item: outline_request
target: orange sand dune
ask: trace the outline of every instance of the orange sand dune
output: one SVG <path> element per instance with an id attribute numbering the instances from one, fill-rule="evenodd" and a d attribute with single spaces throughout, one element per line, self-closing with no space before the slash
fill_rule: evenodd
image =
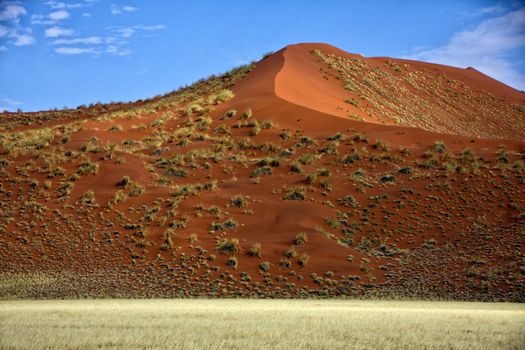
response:
<path id="1" fill-rule="evenodd" d="M 77 113 L 15 115 L 1 135 L 0 192 L 0 281 L 0 298 L 7 297 L 285 297 L 385 296 L 485 300 L 525 301 L 523 261 L 525 221 L 523 94 L 476 71 L 405 60 L 356 56 L 325 44 L 299 44 L 286 47 L 256 63 L 254 68 L 233 82 L 233 72 L 151 100 Z M 223 89 L 232 89 L 234 97 L 218 104 L 207 98 Z M 224 240 L 238 243 L 234 250 L 219 249 Z M 40 136 L 38 129 L 65 124 Z M 297 243 L 298 234 L 306 234 L 307 239 Z M 259 255 L 251 251 L 260 244 Z M 9 142 L 20 146 L 11 151 Z"/>

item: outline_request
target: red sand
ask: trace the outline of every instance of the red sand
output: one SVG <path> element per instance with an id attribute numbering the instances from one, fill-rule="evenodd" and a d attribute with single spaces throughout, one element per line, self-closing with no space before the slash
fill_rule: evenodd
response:
<path id="1" fill-rule="evenodd" d="M 525 146 L 518 137 L 525 132 L 519 122 L 511 129 L 494 125 L 495 139 L 439 133 L 408 126 L 389 125 L 343 101 L 351 95 L 333 75 L 325 79 L 319 70 L 330 71 L 327 65 L 311 54 L 312 50 L 366 61 L 369 66 L 385 69 L 385 58 L 363 58 L 324 44 L 300 44 L 287 47 L 257 63 L 256 68 L 233 86 L 234 98 L 218 106 L 208 115 L 213 119 L 208 135 L 219 136 L 212 130 L 222 124 L 230 128 L 232 143 L 237 144 L 248 135 L 249 128 L 233 128 L 243 110 L 250 108 L 258 121 L 271 120 L 274 126 L 251 137 L 251 141 L 296 149 L 291 157 L 283 156 L 270 175 L 262 175 L 258 184 L 250 174 L 257 169 L 256 159 L 277 154 L 258 150 L 227 150 L 216 163 L 211 157 L 194 158 L 179 165 L 189 175 L 169 178 L 169 185 L 156 182 L 164 177 L 165 169 L 153 166 L 153 161 L 201 149 L 211 151 L 220 147 L 214 140 L 199 140 L 190 135 L 187 147 L 166 139 L 191 118 L 179 113 L 180 105 L 159 109 L 156 114 L 138 112 L 134 119 L 87 120 L 63 147 L 55 140 L 50 148 L 76 151 L 95 136 L 97 145 L 120 144 L 125 140 L 139 141 L 166 135 L 160 145 L 136 151 L 121 149 L 109 160 L 99 151 L 84 156 L 99 164 L 98 175 L 85 175 L 76 180 L 70 196 L 64 203 L 56 201 L 54 192 L 34 195 L 28 180 L 45 181 L 44 160 L 32 156 L 7 158 L 12 162 L 0 177 L 4 189 L 0 196 L 5 213 L 5 234 L 0 236 L 0 273 L 72 273 L 74 286 L 28 287 L 16 295 L 45 297 L 89 295 L 148 296 L 196 295 L 219 296 L 273 296 L 395 294 L 481 300 L 523 300 L 523 275 L 519 274 L 520 255 L 525 247 L 520 209 L 525 208 L 523 171 L 510 165 L 518 163 Z M 430 76 L 444 76 L 460 81 L 475 94 L 492 95 L 509 103 L 523 105 L 523 94 L 475 71 L 411 61 L 390 59 L 398 64 L 409 64 L 409 71 L 423 71 Z M 448 162 L 459 161 L 458 153 L 468 146 L 481 158 L 479 170 L 458 174 L 440 169 Z M 107 208 L 103 205 L 116 193 L 119 181 L 126 175 L 146 190 L 145 194 Z M 242 251 L 236 255 L 240 266 L 235 270 L 225 265 L 226 256 L 216 250 L 216 242 L 223 238 L 239 238 Z M 182 200 L 175 208 L 167 205 L 178 185 L 201 184 L 216 180 L 216 190 L 203 190 Z M 443 141 L 452 159 L 440 158 L 437 168 L 420 168 L 424 155 L 438 141 Z M 296 247 L 298 257 L 292 258 L 292 269 L 279 268 L 280 261 L 298 232 L 308 233 L 308 243 Z M 306 153 L 320 156 L 300 174 L 289 171 L 291 161 Z M 308 189 L 304 201 L 282 200 L 284 187 L 303 186 Z M 52 180 L 53 190 L 77 170 L 81 160 L 73 159 L 60 163 L 67 175 Z M 339 132 L 347 137 L 339 143 L 338 154 L 319 153 L 329 137 Z M 175 248 L 162 249 L 169 223 L 188 221 L 171 235 Z M 76 202 L 90 189 L 101 206 L 87 210 Z M 210 224 L 233 218 L 238 227 L 210 234 Z M 231 198 L 239 194 L 249 197 L 247 211 L 229 206 Z M 45 204 L 48 209 L 42 217 L 28 211 L 28 200 Z M 330 176 L 319 176 L 308 186 L 304 181 L 306 175 L 323 167 L 330 171 Z M 297 147 L 296 131 L 315 139 L 318 145 Z M 366 148 L 360 160 L 350 164 L 341 164 L 341 157 Z M 168 110 L 174 115 L 164 126 L 150 127 L 151 122 Z M 247 252 L 254 242 L 262 245 L 262 259 L 247 256 Z M 509 166 L 504 167 L 496 158 L 500 146 L 506 147 Z M 343 228 L 353 229 L 353 245 L 342 244 Z M 360 207 L 344 206 L 337 200 L 351 194 Z M 219 120 L 226 110 L 233 108 L 239 113 L 231 120 Z M 273 264 L 268 276 L 258 270 L 262 260 Z M 299 267 L 296 260 L 304 253 L 310 257 L 307 267 Z M 368 136 L 368 142 L 350 142 L 356 132 Z M 377 139 L 388 143 L 389 151 L 373 148 Z M 395 183 L 381 184 L 381 177 L 395 174 Z M 20 169 L 31 159 L 34 163 L 26 177 Z M 219 219 L 207 212 L 215 205 L 223 214 Z M 283 129 L 290 130 L 290 140 L 281 140 L 278 136 Z M 144 215 L 153 208 L 159 209 L 150 223 Z M 485 288 L 489 271 L 504 271 L 490 278 L 490 289 Z M 414 169 L 412 176 L 397 173 L 403 167 Z M 148 228 L 143 239 L 133 224 Z M 363 173 L 363 181 L 350 178 L 358 170 Z M 365 121 L 349 119 L 348 114 L 360 114 Z M 330 190 L 321 189 L 321 181 L 328 180 Z M 120 125 L 123 131 L 108 131 L 112 125 Z M 243 272 L 249 273 L 251 281 L 241 281 Z M 84 286 L 81 276 L 97 287 Z M 235 161 L 234 156 L 246 156 L 246 162 Z M 17 294 L 0 290 L 1 297 Z M 119 165 L 115 161 L 119 156 L 127 160 Z M 160 156 L 154 154 L 155 147 L 163 150 Z M 401 149 L 409 148 L 412 153 L 403 155 Z M 360 277 L 348 284 L 350 275 Z M 485 263 L 471 263 L 474 258 Z M 315 275 L 328 279 L 321 282 Z M 483 115 L 472 120 L 483 121 Z"/>

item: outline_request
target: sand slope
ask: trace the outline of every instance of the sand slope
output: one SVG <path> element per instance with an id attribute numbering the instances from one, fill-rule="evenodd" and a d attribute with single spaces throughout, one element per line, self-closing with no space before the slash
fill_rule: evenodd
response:
<path id="1" fill-rule="evenodd" d="M 325 44 L 289 45 L 250 67 L 205 80 L 186 88 L 154 99 L 76 112 L 45 112 L 7 116 L 0 139 L 3 160 L 0 164 L 0 208 L 4 214 L 0 222 L 0 297 L 107 297 L 240 296 L 265 297 L 392 296 L 481 300 L 525 300 L 523 267 L 525 194 L 524 189 L 523 94 L 474 71 L 410 61 L 352 55 Z M 222 89 L 231 89 L 234 95 L 216 101 Z M 308 241 L 296 243 L 298 234 L 305 233 Z M 233 250 L 219 248 L 223 242 L 234 244 Z M 259 244 L 261 252 L 255 256 L 249 252 Z"/>

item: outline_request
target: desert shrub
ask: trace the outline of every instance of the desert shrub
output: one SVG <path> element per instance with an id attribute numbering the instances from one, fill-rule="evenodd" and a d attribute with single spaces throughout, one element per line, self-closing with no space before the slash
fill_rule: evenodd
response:
<path id="1" fill-rule="evenodd" d="M 229 219 L 223 223 L 223 227 L 226 229 L 233 229 L 237 227 L 237 223 L 232 219 L 231 218 Z"/>
<path id="2" fill-rule="evenodd" d="M 319 182 L 320 187 L 324 190 L 330 192 L 332 191 L 332 187 L 330 181 L 325 179 Z"/>
<path id="3" fill-rule="evenodd" d="M 329 141 L 320 151 L 321 153 L 328 154 L 332 154 L 336 155 L 338 154 L 339 142 L 340 141 Z"/>
<path id="4" fill-rule="evenodd" d="M 292 241 L 293 244 L 298 246 L 307 243 L 308 239 L 307 234 L 303 232 L 299 233 L 298 233 L 294 239 Z"/>
<path id="5" fill-rule="evenodd" d="M 254 136 L 258 135 L 261 131 L 261 128 L 259 124 L 255 119 L 252 124 L 252 128 L 249 133 L 250 136 Z"/>
<path id="6" fill-rule="evenodd" d="M 86 191 L 83 195 L 80 201 L 81 204 L 87 204 L 92 205 L 96 204 L 95 196 L 93 191 Z"/>
<path id="7" fill-rule="evenodd" d="M 360 103 L 359 101 L 354 98 L 349 98 L 351 99 L 346 99 L 345 102 L 356 107 L 359 107 Z"/>
<path id="8" fill-rule="evenodd" d="M 194 113 L 200 115 L 204 113 L 204 109 L 199 103 L 195 102 L 188 104 L 184 110 L 182 112 L 183 115 L 188 115 Z"/>
<path id="9" fill-rule="evenodd" d="M 344 135 L 339 132 L 336 133 L 336 134 L 332 136 L 327 138 L 330 141 L 339 141 L 344 140 Z"/>
<path id="10" fill-rule="evenodd" d="M 292 188 L 287 191 L 283 197 L 283 199 L 288 200 L 304 200 L 305 198 L 306 189 L 305 188 L 301 186 L 297 186 Z"/>
<path id="11" fill-rule="evenodd" d="M 77 171 L 77 174 L 81 176 L 89 174 L 97 174 L 99 166 L 98 163 L 93 163 L 88 161 L 83 163 L 82 163 Z"/>
<path id="12" fill-rule="evenodd" d="M 238 112 L 234 109 L 229 109 L 231 110 L 226 111 L 224 115 L 224 118 L 227 119 L 233 118 L 237 113 Z"/>
<path id="13" fill-rule="evenodd" d="M 118 190 L 115 194 L 110 200 L 110 204 L 119 204 L 123 203 L 127 200 L 128 196 L 127 195 L 124 191 L 120 190 Z"/>
<path id="14" fill-rule="evenodd" d="M 290 135 L 290 131 L 286 129 L 282 131 L 279 135 L 282 140 L 286 140 L 289 139 Z"/>
<path id="15" fill-rule="evenodd" d="M 315 154 L 305 154 L 296 159 L 298 160 L 297 161 L 303 165 L 308 165 L 310 164 L 317 158 Z"/>
<path id="16" fill-rule="evenodd" d="M 284 256 L 289 259 L 296 257 L 298 253 L 297 252 L 293 246 L 292 245 L 284 254 Z"/>
<path id="17" fill-rule="evenodd" d="M 301 267 L 306 267 L 310 258 L 309 255 L 305 254 L 302 254 L 300 258 L 297 260 L 297 264 Z"/>
<path id="18" fill-rule="evenodd" d="M 380 182 L 384 184 L 388 183 L 392 183 L 395 182 L 395 177 L 396 176 L 387 174 L 388 175 L 385 175 L 380 178 Z"/>
<path id="19" fill-rule="evenodd" d="M 292 266 L 292 261 L 286 258 L 282 258 L 280 261 L 280 264 L 281 268 L 286 269 L 290 269 Z"/>
<path id="20" fill-rule="evenodd" d="M 228 258 L 225 262 L 226 265 L 234 269 L 237 269 L 238 265 L 238 260 L 235 256 Z"/>
<path id="21" fill-rule="evenodd" d="M 356 199 L 352 196 L 351 195 L 347 195 L 347 196 L 337 199 L 336 203 L 337 202 L 340 205 L 344 207 L 348 207 L 357 208 L 360 206 Z"/>
<path id="22" fill-rule="evenodd" d="M 351 164 L 361 159 L 361 156 L 357 153 L 354 152 L 354 153 L 346 155 L 346 156 L 341 159 L 341 162 L 344 164 Z"/>
<path id="23" fill-rule="evenodd" d="M 242 113 L 240 117 L 240 119 L 247 119 L 251 118 L 253 114 L 251 109 L 248 109 Z"/>
<path id="24" fill-rule="evenodd" d="M 464 148 L 460 154 L 460 158 L 463 163 L 469 163 L 474 162 L 476 161 L 476 157 L 474 152 L 470 149 L 468 148 Z"/>
<path id="25" fill-rule="evenodd" d="M 261 121 L 260 127 L 263 129 L 271 129 L 273 126 L 273 124 L 271 120 L 266 120 L 262 122 Z"/>
<path id="26" fill-rule="evenodd" d="M 240 250 L 240 244 L 238 239 L 234 238 L 230 239 L 222 239 L 217 245 L 217 250 L 224 254 L 232 255 L 237 254 Z"/>
<path id="27" fill-rule="evenodd" d="M 183 177 L 187 177 L 188 175 L 188 174 L 185 170 L 172 167 L 170 167 L 165 171 L 165 175 L 168 176 Z"/>
<path id="28" fill-rule="evenodd" d="M 234 207 L 243 208 L 247 207 L 248 201 L 247 197 L 241 195 L 237 195 L 230 200 L 230 204 Z"/>
<path id="29" fill-rule="evenodd" d="M 257 163 L 258 166 L 266 166 L 279 167 L 280 165 L 280 159 L 278 158 L 265 157 L 265 158 L 260 159 Z"/>
<path id="30" fill-rule="evenodd" d="M 367 143 L 368 141 L 368 139 L 366 135 L 360 133 L 356 133 L 352 138 L 353 141 L 358 142 L 362 142 Z"/>
<path id="31" fill-rule="evenodd" d="M 431 148 L 432 151 L 437 153 L 442 154 L 444 153 L 446 149 L 446 145 L 441 141 L 436 141 L 432 147 Z"/>
<path id="32" fill-rule="evenodd" d="M 409 166 L 401 168 L 398 171 L 398 173 L 403 174 L 411 174 L 413 173 L 413 169 Z"/>
<path id="33" fill-rule="evenodd" d="M 216 94 L 212 96 L 211 95 L 210 101 L 211 103 L 216 104 L 222 103 L 234 97 L 234 95 L 232 91 L 227 89 L 223 89 Z"/>
<path id="34" fill-rule="evenodd" d="M 406 157 L 410 156 L 412 152 L 411 151 L 411 150 L 407 148 L 404 148 L 400 150 L 401 155 L 405 157 Z"/>
<path id="35" fill-rule="evenodd" d="M 388 144 L 381 140 L 377 140 L 372 146 L 373 149 L 377 149 L 383 151 L 388 151 L 390 147 L 389 146 Z"/>
<path id="36" fill-rule="evenodd" d="M 299 143 L 302 147 L 303 146 L 315 145 L 316 144 L 315 140 L 311 137 L 307 136 L 302 136 L 301 138 L 300 136 Z"/>
<path id="37" fill-rule="evenodd" d="M 159 118 L 152 121 L 153 122 L 149 125 L 152 127 L 155 127 L 164 125 L 166 122 L 167 121 L 163 118 Z"/>
<path id="38" fill-rule="evenodd" d="M 125 175 L 117 184 L 117 186 L 126 188 L 131 182 L 131 178 L 129 176 Z"/>
<path id="39" fill-rule="evenodd" d="M 230 131 L 228 127 L 224 124 L 217 126 L 214 130 L 215 133 L 219 133 L 228 134 Z"/>
<path id="40" fill-rule="evenodd" d="M 272 168 L 268 166 L 263 166 L 265 167 L 258 168 L 253 171 L 250 175 L 250 177 L 259 177 L 265 174 L 271 174 L 273 173 Z"/>
<path id="41" fill-rule="evenodd" d="M 314 184 L 317 178 L 317 174 L 315 173 L 310 173 L 305 177 L 304 182 L 309 185 Z"/>
<path id="42" fill-rule="evenodd" d="M 211 232 L 215 232 L 222 231 L 224 228 L 222 224 L 223 223 L 212 222 L 210 225 L 209 231 Z"/>
<path id="43" fill-rule="evenodd" d="M 418 162 L 418 165 L 420 168 L 427 169 L 435 168 L 439 163 L 439 161 L 433 153 L 427 152 L 425 154 L 425 160 L 423 161 Z"/>
<path id="44" fill-rule="evenodd" d="M 249 248 L 248 252 L 248 255 L 254 257 L 262 258 L 262 253 L 261 244 L 259 243 L 255 243 Z"/>
<path id="45" fill-rule="evenodd" d="M 267 261 L 262 262 L 259 266 L 259 269 L 264 272 L 268 272 L 269 271 L 271 267 L 271 263 Z"/>
<path id="46" fill-rule="evenodd" d="M 508 164 L 509 162 L 508 154 L 505 148 L 501 147 L 498 151 L 498 162 L 502 164 Z"/>
<path id="47" fill-rule="evenodd" d="M 107 130 L 110 131 L 121 131 L 123 130 L 122 126 L 118 125 L 114 125 L 112 126 Z"/>
<path id="48" fill-rule="evenodd" d="M 132 184 L 128 186 L 128 195 L 131 197 L 135 197 L 143 195 L 145 193 L 145 189 L 144 187 L 140 185 L 135 183 L 130 183 Z"/>
<path id="49" fill-rule="evenodd" d="M 302 173 L 303 171 L 302 167 L 301 166 L 298 162 L 293 162 L 290 166 L 290 170 L 293 172 L 298 173 Z"/>

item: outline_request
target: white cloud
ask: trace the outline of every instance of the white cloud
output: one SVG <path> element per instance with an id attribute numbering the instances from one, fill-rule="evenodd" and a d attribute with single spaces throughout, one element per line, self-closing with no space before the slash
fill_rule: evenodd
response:
<path id="1" fill-rule="evenodd" d="M 1 10 L 0 15 L 0 21 L 9 21 L 18 22 L 20 16 L 24 15 L 28 14 L 27 13 L 26 9 L 22 6 L 14 4 L 11 4 L 7 5 Z"/>
<path id="2" fill-rule="evenodd" d="M 66 19 L 68 19 L 70 16 L 69 12 L 65 10 L 58 10 L 60 11 L 51 12 L 48 16 L 51 20 L 56 21 L 60 21 Z"/>
<path id="3" fill-rule="evenodd" d="M 55 26 L 56 27 L 52 27 L 45 30 L 45 36 L 48 37 L 53 37 L 68 36 L 72 35 L 74 31 L 71 29 L 67 29 Z"/>
<path id="4" fill-rule="evenodd" d="M 9 44 L 16 46 L 23 46 L 35 44 L 35 37 L 31 35 L 31 28 L 25 28 L 20 25 L 20 18 L 26 15 L 27 13 L 26 9 L 17 2 L 5 2 L 0 5 L 0 21 L 4 23 L 0 25 L 0 38 L 6 37 L 10 39 Z M 5 49 L 1 51 L 4 51 L 8 49 L 2 45 Z"/>
<path id="5" fill-rule="evenodd" d="M 14 33 L 10 36 L 13 37 L 15 39 L 14 44 L 16 46 L 22 46 L 31 45 L 35 44 L 35 39 L 32 35 Z"/>
<path id="6" fill-rule="evenodd" d="M 80 3 L 69 3 L 53 1 L 49 1 L 45 3 L 53 9 L 58 9 L 75 8 L 79 8 L 85 6 L 84 4 Z"/>
<path id="7" fill-rule="evenodd" d="M 93 37 L 78 38 L 72 39 L 60 39 L 53 41 L 54 46 L 55 45 L 62 45 L 81 44 L 92 45 L 101 44 L 103 41 L 101 37 L 97 37 L 93 36 Z"/>
<path id="8" fill-rule="evenodd" d="M 122 27 L 109 27 L 111 34 L 105 38 L 107 46 L 106 47 L 105 52 L 116 56 L 127 56 L 133 52 L 125 47 L 132 39 L 136 35 L 141 32 L 148 32 L 160 30 L 167 28 L 165 25 L 152 25 L 148 26 L 144 25 L 134 25 L 136 26 Z"/>
<path id="9" fill-rule="evenodd" d="M 416 51 L 405 58 L 438 63 L 461 67 L 471 66 L 494 78 L 518 89 L 525 89 L 525 75 L 521 73 L 514 67 L 508 57 L 525 48 L 525 7 L 499 16 L 483 20 L 472 29 L 455 33 L 446 45 L 432 49 Z"/>
<path id="10" fill-rule="evenodd" d="M 51 25 L 55 23 L 55 21 L 47 19 L 46 20 L 46 16 L 38 14 L 35 14 L 31 16 L 31 24 L 36 25 L 34 24 Z"/>
<path id="11" fill-rule="evenodd" d="M 2 51 L 6 51 L 9 49 L 5 46 L 0 46 L 0 52 Z"/>
<path id="12" fill-rule="evenodd" d="M 31 24 L 53 25 L 62 20 L 68 19 L 70 17 L 70 13 L 68 11 L 64 10 L 59 10 L 50 13 L 46 16 L 39 14 L 35 14 L 31 16 Z"/>
<path id="13" fill-rule="evenodd" d="M 91 13 L 86 13 L 88 12 L 82 14 L 83 17 L 88 17 L 86 18 L 92 17 Z"/>
<path id="14" fill-rule="evenodd" d="M 138 25 L 133 27 L 135 29 L 149 31 L 153 31 L 165 29 L 167 27 L 164 25 L 156 25 L 150 26 Z"/>
<path id="15" fill-rule="evenodd" d="M 126 56 L 130 55 L 132 51 L 128 49 L 124 49 L 121 47 L 117 45 L 108 45 L 105 52 L 115 56 Z"/>
<path id="16" fill-rule="evenodd" d="M 119 6 L 121 5 L 111 4 L 110 11 L 111 14 L 114 15 L 120 15 L 120 14 L 133 12 L 137 10 L 137 8 L 132 6 L 127 5 Z"/>
<path id="17" fill-rule="evenodd" d="M 55 49 L 55 52 L 59 54 L 70 55 L 76 55 L 90 53 L 96 53 L 95 49 L 93 48 L 88 48 L 68 47 L 60 47 Z"/>

